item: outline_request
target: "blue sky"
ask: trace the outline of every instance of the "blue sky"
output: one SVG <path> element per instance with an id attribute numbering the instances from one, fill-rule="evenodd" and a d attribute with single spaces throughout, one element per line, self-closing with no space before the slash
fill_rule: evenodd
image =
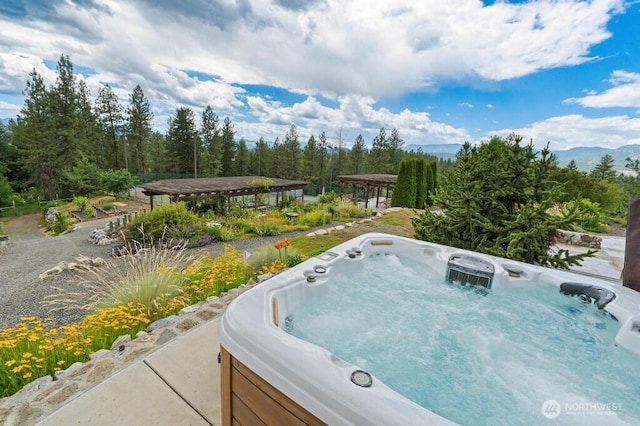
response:
<path id="1" fill-rule="evenodd" d="M 95 96 L 102 84 L 110 84 L 126 107 L 133 86 L 140 84 L 152 105 L 155 129 L 164 132 L 168 118 L 181 106 L 192 107 L 198 115 L 208 103 L 221 118 L 231 117 L 238 135 L 248 140 L 283 138 L 291 124 L 296 124 L 302 143 L 323 131 L 335 143 L 340 136 L 348 147 L 360 133 L 369 145 L 381 127 L 398 129 L 406 144 L 428 144 L 478 142 L 493 135 L 520 134 L 542 148 L 548 141 L 554 151 L 580 146 L 616 147 L 640 143 L 640 1 L 614 0 L 481 1 L 477 0 L 182 0 L 5 0 L 0 3 L 0 118 L 16 117 L 25 100 L 22 95 L 29 72 L 35 68 L 49 85 L 55 82 L 55 62 L 66 53 Z"/>

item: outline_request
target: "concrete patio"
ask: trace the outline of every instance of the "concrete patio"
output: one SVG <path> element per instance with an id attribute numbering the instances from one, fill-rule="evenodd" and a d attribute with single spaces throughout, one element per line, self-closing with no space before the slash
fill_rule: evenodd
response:
<path id="1" fill-rule="evenodd" d="M 207 322 L 177 338 L 71 401 L 41 421 L 41 425 L 221 425 L 220 377 L 217 359 L 219 349 L 218 334 L 219 318 Z"/>

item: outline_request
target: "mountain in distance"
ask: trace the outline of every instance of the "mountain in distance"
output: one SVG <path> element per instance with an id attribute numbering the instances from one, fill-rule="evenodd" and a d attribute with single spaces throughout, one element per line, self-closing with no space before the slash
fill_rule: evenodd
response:
<path id="1" fill-rule="evenodd" d="M 563 167 L 569 164 L 572 159 L 575 162 L 578 169 L 585 172 L 590 172 L 601 161 L 602 157 L 608 154 L 614 159 L 614 166 L 617 171 L 621 172 L 625 170 L 626 158 L 636 159 L 640 159 L 640 145 L 626 145 L 615 149 L 599 147 L 578 147 L 567 150 L 563 150 L 551 151 L 557 157 L 559 166 Z M 423 153 L 446 159 L 454 159 L 456 154 L 462 146 L 462 144 L 441 144 L 425 145 L 411 144 L 404 147 L 405 151 L 417 151 L 420 149 Z"/>

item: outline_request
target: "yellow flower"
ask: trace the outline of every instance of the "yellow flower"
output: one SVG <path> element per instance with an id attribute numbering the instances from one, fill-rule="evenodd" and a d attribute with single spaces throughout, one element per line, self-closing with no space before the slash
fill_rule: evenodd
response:
<path id="1" fill-rule="evenodd" d="M 10 360 L 4 363 L 5 366 L 9 367 L 15 364 L 16 362 L 16 360 Z"/>
<path id="2" fill-rule="evenodd" d="M 31 372 L 27 372 L 23 375 L 23 379 L 27 379 L 31 377 L 32 377 L 32 373 Z"/>
<path id="3" fill-rule="evenodd" d="M 26 352 L 22 354 L 22 358 L 27 359 L 31 358 L 32 356 L 33 358 L 33 354 L 30 353 L 30 352 Z"/>
<path id="4" fill-rule="evenodd" d="M 59 360 L 57 363 L 57 365 L 62 365 L 66 363 L 66 361 L 64 360 Z"/>

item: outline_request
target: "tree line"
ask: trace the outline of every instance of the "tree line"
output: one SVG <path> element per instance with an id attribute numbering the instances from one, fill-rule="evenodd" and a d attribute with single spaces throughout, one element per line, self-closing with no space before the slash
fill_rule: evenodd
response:
<path id="1" fill-rule="evenodd" d="M 6 125 L 0 124 L 0 205 L 4 205 L 11 197 L 36 195 L 47 200 L 73 195 L 83 195 L 100 189 L 100 177 L 102 173 L 125 170 L 142 182 L 164 177 L 209 177 L 254 175 L 307 181 L 311 193 L 335 188 L 337 174 L 395 173 L 402 158 L 410 154 L 426 156 L 423 152 L 407 153 L 403 150 L 404 143 L 396 128 L 388 134 L 383 127 L 373 139 L 371 147 L 367 146 L 363 137 L 359 135 L 348 150 L 340 129 L 332 139 L 324 131 L 301 142 L 296 125 L 291 125 L 282 139 L 249 141 L 237 137 L 232 120 L 228 117 L 221 119 L 210 105 L 205 106 L 199 118 L 190 107 L 178 107 L 169 120 L 165 134 L 152 130 L 153 115 L 151 105 L 141 86 L 137 84 L 130 93 L 127 105 L 122 105 L 114 90 L 107 84 L 103 85 L 93 101 L 86 83 L 74 73 L 73 63 L 63 54 L 57 64 L 57 77 L 54 84 L 47 88 L 42 76 L 35 69 L 29 74 L 24 93 L 24 105 L 19 114 Z"/>

